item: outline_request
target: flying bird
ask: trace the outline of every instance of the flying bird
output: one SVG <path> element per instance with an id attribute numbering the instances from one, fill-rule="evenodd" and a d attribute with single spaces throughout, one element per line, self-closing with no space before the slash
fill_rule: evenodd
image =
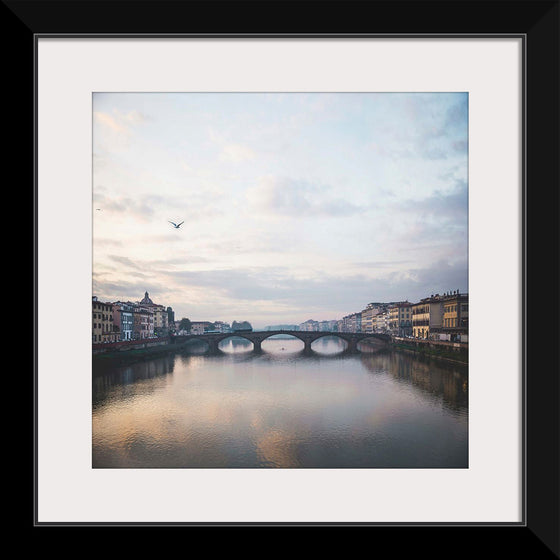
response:
<path id="1" fill-rule="evenodd" d="M 184 221 L 178 224 L 175 223 L 171 221 L 168 222 L 171 223 L 174 227 L 178 229 L 184 222 Z"/>

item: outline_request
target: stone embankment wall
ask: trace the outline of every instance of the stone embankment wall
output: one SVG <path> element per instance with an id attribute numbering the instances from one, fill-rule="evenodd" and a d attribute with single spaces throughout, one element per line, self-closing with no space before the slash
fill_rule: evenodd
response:
<path id="1" fill-rule="evenodd" d="M 468 363 L 468 343 L 430 340 L 396 337 L 392 337 L 392 345 L 395 349 L 402 350 L 406 350 L 418 352 L 427 355 L 465 363 Z"/>
<path id="2" fill-rule="evenodd" d="M 122 351 L 128 351 L 136 349 L 144 349 L 153 347 L 170 345 L 169 338 L 161 338 L 157 339 L 148 339 L 128 341 L 123 341 L 107 343 L 102 343 L 92 344 L 92 351 L 93 355 L 111 353 Z"/>
<path id="3" fill-rule="evenodd" d="M 141 361 L 148 360 L 174 352 L 179 349 L 177 346 L 170 344 L 170 340 L 161 338 L 159 339 L 146 339 L 142 341 L 126 341 L 111 343 L 105 343 L 93 345 L 93 349 L 92 364 L 94 373 L 102 373 L 106 367 L 122 366 Z"/>

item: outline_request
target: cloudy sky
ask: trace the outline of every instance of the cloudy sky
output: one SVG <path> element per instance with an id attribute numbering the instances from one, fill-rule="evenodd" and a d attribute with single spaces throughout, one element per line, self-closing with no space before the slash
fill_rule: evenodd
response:
<path id="1" fill-rule="evenodd" d="M 457 289 L 468 292 L 468 159 L 468 96 L 464 93 L 284 93 L 280 94 L 256 93 L 95 93 L 93 99 L 93 294 L 105 301 L 126 300 L 139 301 L 147 290 L 154 302 L 173 307 L 177 319 L 238 321 L 247 320 L 256 326 L 342 318 L 346 314 L 364 309 L 368 302 L 406 300 L 413 302 L 430 295 Z M 185 222 L 176 230 L 168 221 Z"/>

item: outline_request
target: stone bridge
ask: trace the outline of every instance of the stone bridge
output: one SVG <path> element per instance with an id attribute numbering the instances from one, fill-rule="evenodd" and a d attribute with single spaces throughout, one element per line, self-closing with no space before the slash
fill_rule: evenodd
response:
<path id="1" fill-rule="evenodd" d="M 215 352 L 219 350 L 218 346 L 221 341 L 233 337 L 240 337 L 248 340 L 253 343 L 254 351 L 261 351 L 261 345 L 264 340 L 275 335 L 290 335 L 304 342 L 304 351 L 310 351 L 312 343 L 320 338 L 334 336 L 344 340 L 347 344 L 346 352 L 359 352 L 358 343 L 365 339 L 373 339 L 377 341 L 380 346 L 386 346 L 391 340 L 390 335 L 374 333 L 365 333 L 361 332 L 357 333 L 310 331 L 277 330 L 275 331 L 259 331 L 224 333 L 210 333 L 191 335 L 178 335 L 171 338 L 171 342 L 175 344 L 187 342 L 193 340 L 199 340 L 207 343 L 209 347 L 209 352 Z"/>

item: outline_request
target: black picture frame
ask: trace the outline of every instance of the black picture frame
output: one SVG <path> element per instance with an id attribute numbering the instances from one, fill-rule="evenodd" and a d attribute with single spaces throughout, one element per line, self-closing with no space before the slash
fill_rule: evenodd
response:
<path id="1" fill-rule="evenodd" d="M 10 86 L 4 90 L 5 101 L 10 103 L 11 152 L 33 212 L 33 222 L 37 224 L 36 195 L 35 64 L 36 40 L 41 34 L 75 36 L 110 34 L 220 36 L 354 36 L 500 36 L 506 34 L 522 36 L 526 49 L 524 76 L 525 85 L 524 150 L 523 174 L 525 179 L 523 236 L 524 240 L 524 391 L 525 509 L 522 523 L 508 526 L 478 524 L 474 526 L 390 526 L 358 524 L 354 527 L 374 529 L 377 546 L 382 542 L 398 546 L 399 556 L 429 550 L 431 555 L 454 555 L 453 545 L 464 554 L 480 554 L 481 546 L 485 556 L 512 554 L 523 548 L 534 557 L 560 556 L 559 413 L 558 293 L 560 285 L 558 270 L 559 238 L 558 217 L 559 165 L 559 30 L 560 10 L 559 1 L 458 1 L 436 2 L 398 1 L 297 2 L 159 1 L 32 1 L 2 0 L 2 37 L 5 75 Z M 29 527 L 36 530 L 45 526 L 37 522 L 36 485 L 36 412 L 37 333 L 34 327 L 34 350 L 29 366 L 34 373 L 26 377 L 32 397 L 28 418 L 33 443 L 29 460 L 32 488 L 24 500 L 33 513 L 24 515 Z M 31 311 L 36 319 L 37 239 L 35 229 L 26 233 L 33 256 L 29 263 L 33 307 Z M 311 524 L 311 528 L 344 528 L 336 524 Z M 449 544 L 437 546 L 443 536 Z"/>

